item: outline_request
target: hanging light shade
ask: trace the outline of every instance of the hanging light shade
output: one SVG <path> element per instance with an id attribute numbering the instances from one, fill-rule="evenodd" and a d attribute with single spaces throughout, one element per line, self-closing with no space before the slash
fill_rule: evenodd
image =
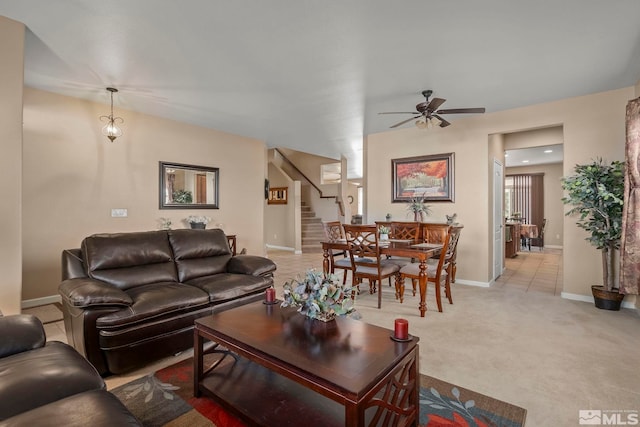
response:
<path id="1" fill-rule="evenodd" d="M 115 88 L 111 87 L 107 87 L 106 90 L 110 92 L 111 106 L 110 115 L 106 116 L 100 116 L 100 120 L 107 123 L 102 129 L 102 133 L 112 142 L 118 137 L 122 136 L 122 130 L 118 127 L 116 123 L 122 123 L 125 121 L 119 117 L 114 117 L 113 112 L 113 94 L 119 91 Z"/>
<path id="2" fill-rule="evenodd" d="M 420 129 L 425 129 L 428 125 L 427 121 L 426 121 L 425 117 L 420 117 L 415 123 L 416 127 L 417 127 Z"/>

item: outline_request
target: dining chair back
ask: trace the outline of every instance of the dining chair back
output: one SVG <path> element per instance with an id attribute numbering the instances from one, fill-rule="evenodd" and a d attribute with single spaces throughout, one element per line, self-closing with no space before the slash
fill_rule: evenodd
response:
<path id="1" fill-rule="evenodd" d="M 343 284 L 346 283 L 347 276 L 347 272 L 352 270 L 351 261 L 348 256 L 347 251 L 331 249 L 329 253 L 330 259 L 330 273 L 335 275 L 335 270 L 338 269 L 344 270 L 343 277 Z M 330 242 L 335 242 L 345 240 L 342 225 L 340 221 L 324 221 L 322 223 L 325 239 Z"/>
<path id="2" fill-rule="evenodd" d="M 421 234 L 424 241 L 430 243 L 443 243 L 445 239 L 449 229 L 451 226 L 447 224 L 429 223 L 421 223 L 422 230 Z"/>
<path id="3" fill-rule="evenodd" d="M 390 237 L 394 239 L 413 240 L 418 240 L 420 232 L 420 223 L 416 222 L 407 222 L 391 221 L 391 232 Z"/>
<path id="4" fill-rule="evenodd" d="M 353 286 L 357 288 L 364 278 L 370 281 L 370 293 L 378 292 L 378 308 L 381 308 L 381 295 L 382 293 L 380 285 L 376 290 L 376 285 L 382 283 L 383 279 L 393 276 L 397 276 L 400 269 L 398 265 L 390 262 L 381 256 L 378 232 L 378 227 L 375 225 L 352 225 L 344 224 L 343 226 L 348 246 L 352 267 Z M 398 295 L 398 287 L 396 284 L 396 298 Z"/>

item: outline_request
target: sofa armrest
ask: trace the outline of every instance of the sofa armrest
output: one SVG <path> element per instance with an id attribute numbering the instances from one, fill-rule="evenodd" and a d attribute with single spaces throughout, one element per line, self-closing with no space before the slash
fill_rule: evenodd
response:
<path id="1" fill-rule="evenodd" d="M 61 258 L 61 264 L 62 280 L 66 280 L 72 278 L 87 277 L 85 270 L 81 249 L 75 248 L 77 249 L 69 249 L 63 250 Z"/>
<path id="2" fill-rule="evenodd" d="M 230 273 L 243 274 L 247 274 L 255 276 L 271 276 L 276 269 L 276 264 L 270 259 L 264 257 L 252 255 L 237 255 L 230 259 L 227 265 L 227 271 Z"/>
<path id="3" fill-rule="evenodd" d="M 81 308 L 101 306 L 129 306 L 133 304 L 133 301 L 129 295 L 117 287 L 101 281 L 88 278 L 76 278 L 63 281 L 59 287 L 59 292 L 69 305 L 73 307 Z"/>
<path id="4" fill-rule="evenodd" d="M 46 335 L 42 324 L 39 319 L 32 315 L 22 314 L 0 317 L 0 337 L 3 337 L 0 341 L 0 358 L 30 350 L 36 349 L 44 346 L 46 342 Z"/>

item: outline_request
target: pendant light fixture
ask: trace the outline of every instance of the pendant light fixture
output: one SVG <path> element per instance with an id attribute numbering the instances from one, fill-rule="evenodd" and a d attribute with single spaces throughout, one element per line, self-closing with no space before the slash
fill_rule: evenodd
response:
<path id="1" fill-rule="evenodd" d="M 117 126 L 116 122 L 122 123 L 125 121 L 119 117 L 114 117 L 113 112 L 113 94 L 119 91 L 115 88 L 111 87 L 107 87 L 106 90 L 110 92 L 111 106 L 110 115 L 106 116 L 100 116 L 100 121 L 106 122 L 106 125 L 102 129 L 102 133 L 112 142 L 118 137 L 122 136 L 122 130 Z"/>

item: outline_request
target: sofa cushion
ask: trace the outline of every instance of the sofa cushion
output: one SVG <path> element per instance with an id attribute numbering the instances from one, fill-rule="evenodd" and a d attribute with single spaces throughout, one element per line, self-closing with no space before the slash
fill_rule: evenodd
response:
<path id="1" fill-rule="evenodd" d="M 2 420 L 32 409 L 84 391 L 102 389 L 106 388 L 104 382 L 93 366 L 69 345 L 55 341 L 48 343 L 43 347 L 9 356 L 0 359 L 0 420 Z"/>
<path id="2" fill-rule="evenodd" d="M 71 396 L 17 415 L 4 421 L 0 421 L 0 427 L 34 426 L 43 427 L 83 427 L 87 426 L 96 427 L 110 427 L 115 426 L 122 427 L 142 425 L 114 395 L 104 390 L 93 390 Z"/>
<path id="3" fill-rule="evenodd" d="M 96 321 L 96 326 L 101 329 L 133 324 L 137 322 L 152 322 L 155 317 L 168 316 L 175 313 L 188 312 L 209 303 L 209 295 L 196 287 L 174 282 L 150 284 L 129 289 L 127 293 L 133 301 L 131 305 L 120 310 L 99 317 Z"/>
<path id="4" fill-rule="evenodd" d="M 175 266 L 173 262 L 173 253 L 170 247 L 166 231 L 102 234 L 93 235 L 83 239 L 82 248 L 89 277 L 112 284 L 122 289 L 126 289 L 151 283 L 177 281 Z"/>
<path id="5" fill-rule="evenodd" d="M 215 275 L 202 277 L 188 281 L 186 284 L 199 288 L 207 292 L 211 302 L 218 303 L 231 300 L 253 294 L 262 292 L 267 288 L 273 284 L 273 279 L 262 276 L 253 276 L 241 274 L 222 273 Z"/>
<path id="6" fill-rule="evenodd" d="M 181 229 L 179 230 L 172 230 L 168 232 L 170 242 L 175 259 L 179 281 L 183 283 L 196 278 L 206 276 L 222 273 L 227 271 L 227 264 L 232 257 L 227 238 L 223 231 L 219 229 L 201 230 Z"/>

